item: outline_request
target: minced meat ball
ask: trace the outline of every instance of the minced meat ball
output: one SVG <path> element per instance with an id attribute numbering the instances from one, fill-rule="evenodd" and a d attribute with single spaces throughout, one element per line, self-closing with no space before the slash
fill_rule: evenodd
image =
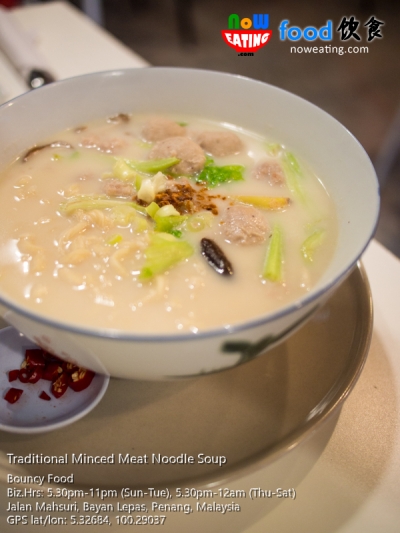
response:
<path id="1" fill-rule="evenodd" d="M 208 153 L 214 156 L 220 157 L 237 154 L 242 150 L 243 144 L 240 138 L 234 132 L 226 131 L 225 132 L 219 131 L 204 131 L 196 135 L 196 139 L 200 146 Z"/>
<path id="2" fill-rule="evenodd" d="M 268 229 L 268 225 L 266 220 L 262 213 L 253 206 L 241 204 L 237 204 L 228 207 L 221 221 L 222 234 L 226 240 L 234 244 L 241 244 L 246 245 L 259 243 L 265 240 Z"/>
<path id="3" fill-rule="evenodd" d="M 258 164 L 253 170 L 252 175 L 254 178 L 267 181 L 271 186 L 276 185 L 283 185 L 285 182 L 285 176 L 281 165 L 276 161 L 272 159 L 268 159 Z"/>
<path id="4" fill-rule="evenodd" d="M 162 140 L 156 143 L 149 153 L 148 158 L 152 160 L 175 157 L 181 160 L 177 165 L 171 168 L 171 172 L 178 175 L 192 175 L 196 174 L 202 170 L 205 164 L 206 158 L 205 154 L 201 147 L 193 141 L 186 137 L 175 136 Z"/>
<path id="5" fill-rule="evenodd" d="M 145 123 L 143 127 L 141 132 L 143 139 L 149 142 L 156 142 L 171 137 L 182 136 L 186 136 L 186 129 L 175 122 L 167 118 L 163 117 L 152 117 Z"/>

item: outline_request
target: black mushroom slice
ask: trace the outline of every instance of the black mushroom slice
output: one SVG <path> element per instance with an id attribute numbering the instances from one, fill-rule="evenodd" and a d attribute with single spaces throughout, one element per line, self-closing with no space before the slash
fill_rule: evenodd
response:
<path id="1" fill-rule="evenodd" d="M 66 142 L 62 141 L 54 141 L 54 142 L 43 145 L 37 146 L 35 146 L 29 149 L 24 155 L 21 160 L 24 162 L 28 161 L 29 158 L 37 152 L 46 148 L 62 148 L 73 149 L 74 147 L 70 144 Z"/>
<path id="2" fill-rule="evenodd" d="M 212 240 L 207 238 L 202 238 L 200 243 L 201 247 L 201 252 L 203 256 L 212 268 L 218 273 L 226 276 L 233 275 L 233 268 L 231 263 L 225 255 L 221 248 Z"/>

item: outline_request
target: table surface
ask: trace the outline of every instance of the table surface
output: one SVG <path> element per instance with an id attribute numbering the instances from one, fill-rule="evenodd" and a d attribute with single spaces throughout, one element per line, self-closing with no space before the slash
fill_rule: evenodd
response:
<path id="1" fill-rule="evenodd" d="M 400 297 L 400 261 L 377 242 L 372 241 L 363 257 L 372 292 L 375 316 L 371 347 L 365 367 L 358 382 L 339 415 L 330 420 L 305 442 L 272 464 L 238 480 L 232 486 L 271 487 L 272 479 L 290 484 L 290 477 L 302 480 L 296 484 L 296 500 L 280 500 L 257 507 L 257 513 L 243 511 L 240 517 L 224 516 L 219 528 L 233 533 L 298 532 L 355 533 L 398 532 L 400 527 L 400 432 L 398 399 L 400 392 Z M 147 66 L 148 63 L 71 6 L 60 1 L 18 8 L 12 12 L 22 27 L 29 31 L 58 79 L 101 70 Z M 26 87 L 4 55 L 0 53 L 0 99 L 6 100 L 24 92 Z M 176 531 L 181 530 L 179 516 L 176 523 Z M 214 524 L 220 524 L 217 516 Z"/>

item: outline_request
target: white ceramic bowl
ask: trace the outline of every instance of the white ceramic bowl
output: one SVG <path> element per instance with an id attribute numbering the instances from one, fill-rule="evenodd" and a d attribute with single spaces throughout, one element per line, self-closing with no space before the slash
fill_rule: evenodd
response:
<path id="1" fill-rule="evenodd" d="M 90 74 L 56 83 L 28 93 L 0 107 L 0 169 L 20 153 L 46 137 L 63 129 L 94 119 L 123 112 L 158 112 L 197 115 L 213 120 L 232 123 L 259 134 L 272 137 L 301 155 L 324 181 L 336 205 L 339 222 L 339 235 L 337 248 L 329 267 L 317 284 L 306 296 L 281 309 L 233 327 L 210 330 L 200 334 L 142 335 L 119 334 L 114 331 L 91 329 L 64 323 L 37 314 L 16 304 L 0 293 L 0 311 L 5 320 L 37 343 L 66 359 L 77 360 L 84 366 L 119 377 L 146 379 L 170 379 L 197 375 L 225 369 L 255 357 L 299 327 L 345 278 L 364 250 L 372 236 L 377 222 L 379 207 L 378 185 L 373 167 L 363 148 L 343 126 L 319 108 L 288 92 L 251 79 L 211 71 L 165 68 L 148 68 Z"/>

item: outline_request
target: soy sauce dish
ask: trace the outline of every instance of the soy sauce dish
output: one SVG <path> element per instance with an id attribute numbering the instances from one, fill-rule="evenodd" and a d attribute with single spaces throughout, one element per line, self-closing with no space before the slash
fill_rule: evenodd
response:
<path id="1" fill-rule="evenodd" d="M 250 79 L 218 72 L 167 68 L 148 68 L 96 73 L 57 82 L 18 97 L 0 107 L 0 193 L 2 200 L 0 247 L 0 311 L 4 319 L 45 350 L 97 372 L 125 378 L 157 380 L 193 377 L 230 368 L 258 356 L 302 326 L 346 278 L 370 241 L 379 217 L 379 190 L 373 167 L 362 147 L 344 127 L 319 108 L 284 90 Z"/>

